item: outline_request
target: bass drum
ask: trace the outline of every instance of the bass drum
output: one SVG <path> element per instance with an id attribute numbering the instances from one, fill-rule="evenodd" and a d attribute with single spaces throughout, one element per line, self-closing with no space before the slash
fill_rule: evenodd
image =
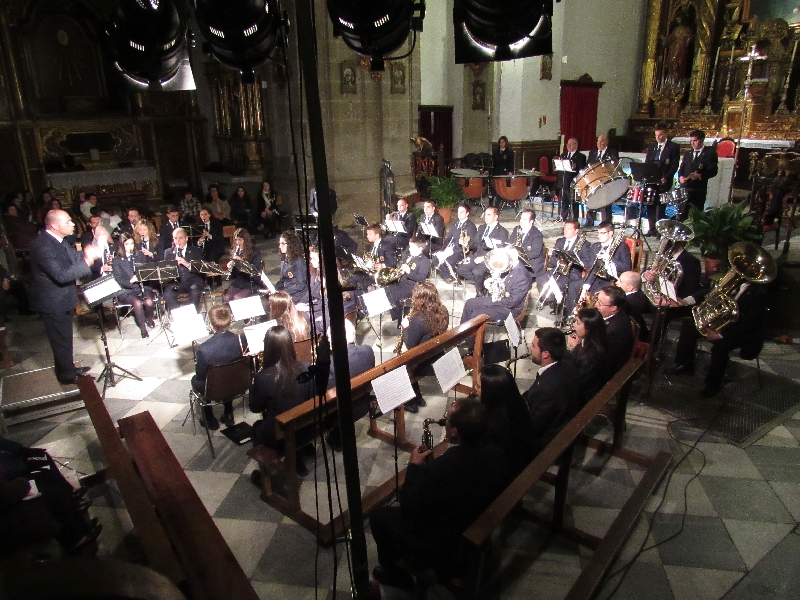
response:
<path id="1" fill-rule="evenodd" d="M 588 166 L 577 174 L 574 181 L 574 188 L 577 192 L 582 203 L 586 204 L 588 209 L 595 210 L 608 206 L 627 193 L 629 182 L 628 178 L 615 162 L 604 162 Z"/>

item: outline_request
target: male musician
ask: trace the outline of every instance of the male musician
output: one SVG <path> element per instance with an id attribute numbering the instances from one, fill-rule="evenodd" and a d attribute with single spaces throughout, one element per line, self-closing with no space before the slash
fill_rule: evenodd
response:
<path id="1" fill-rule="evenodd" d="M 204 285 L 202 276 L 191 271 L 191 261 L 202 260 L 200 248 L 188 246 L 188 238 L 183 228 L 177 228 L 173 233 L 174 246 L 165 251 L 164 260 L 171 261 L 176 261 L 178 265 L 179 277 L 178 281 L 165 283 L 164 296 L 167 310 L 171 311 L 179 306 L 177 296 L 181 293 L 188 293 L 190 301 L 199 311 L 199 303 Z"/>
<path id="2" fill-rule="evenodd" d="M 95 229 L 101 225 L 101 217 L 97 214 L 92 214 L 88 220 L 88 226 L 82 233 L 79 239 L 82 248 L 93 243 Z M 16 244 L 14 249 L 17 249 Z"/>
<path id="3" fill-rule="evenodd" d="M 64 238 L 74 233 L 75 225 L 66 211 L 52 210 L 45 217 L 45 230 L 40 233 L 31 247 L 30 255 L 31 269 L 31 308 L 40 314 L 54 356 L 55 374 L 58 381 L 63 384 L 75 383 L 78 376 L 88 371 L 88 367 L 75 368 L 73 361 L 72 315 L 79 296 L 75 281 L 90 274 L 90 265 L 101 256 L 98 248 L 90 244 L 84 248 L 82 254 L 64 242 Z"/>
<path id="4" fill-rule="evenodd" d="M 309 206 L 309 210 L 314 217 L 318 218 L 318 210 L 319 202 L 316 188 L 312 188 L 310 192 Z M 331 215 L 335 214 L 338 208 L 336 193 L 332 188 L 328 188 L 328 196 Z"/>
<path id="5" fill-rule="evenodd" d="M 167 249 L 171 247 L 173 239 L 173 232 L 184 224 L 180 219 L 180 214 L 178 210 L 174 205 L 170 205 L 166 211 L 166 215 L 167 219 L 162 223 L 159 229 L 159 236 L 157 249 L 159 257 L 163 257 Z"/>
<path id="6" fill-rule="evenodd" d="M 508 242 L 516 247 L 521 248 L 529 262 L 532 275 L 540 289 L 547 279 L 547 274 L 545 270 L 545 258 L 542 234 L 535 225 L 535 212 L 531 209 L 525 209 L 519 215 L 519 225 L 514 228 Z"/>
<path id="7" fill-rule="evenodd" d="M 208 321 L 213 334 L 210 338 L 196 348 L 195 374 L 190 381 L 194 391 L 202 394 L 205 390 L 206 377 L 210 367 L 229 364 L 242 357 L 242 346 L 239 336 L 229 330 L 232 320 L 232 312 L 228 305 L 215 305 L 208 311 Z M 219 423 L 214 415 L 212 406 L 203 407 L 204 415 L 200 419 L 201 425 L 211 430 L 219 430 Z M 223 402 L 224 410 L 221 421 L 228 426 L 234 426 L 234 419 L 232 401 Z"/>
<path id="8" fill-rule="evenodd" d="M 740 287 L 735 297 L 739 312 L 738 319 L 717 332 L 713 330 L 698 332 L 692 317 L 683 320 L 675 355 L 675 367 L 664 372 L 669 374 L 694 375 L 697 340 L 704 334 L 711 343 L 711 356 L 709 368 L 704 381 L 704 388 L 699 392 L 700 398 L 709 398 L 715 396 L 722 389 L 724 376 L 731 351 L 740 348 L 740 356 L 746 360 L 752 360 L 759 354 L 763 346 L 764 330 L 768 300 L 766 286 L 744 282 Z"/>
<path id="9" fill-rule="evenodd" d="M 703 211 L 706 199 L 708 179 L 715 177 L 718 172 L 718 159 L 715 149 L 703 146 L 705 134 L 702 130 L 696 129 L 690 132 L 690 140 L 692 148 L 684 154 L 679 169 L 679 182 L 687 192 L 687 205 L 681 211 L 678 220 L 683 221 L 687 215 L 689 205 L 695 206 L 699 211 Z"/>
<path id="10" fill-rule="evenodd" d="M 198 241 L 198 245 L 202 246 L 202 260 L 217 262 L 225 253 L 224 236 L 222 223 L 211 215 L 210 209 L 204 208 L 199 211 L 200 225 L 202 228 L 202 234 Z"/>
<path id="11" fill-rule="evenodd" d="M 374 224 L 366 228 L 366 236 L 369 245 L 365 249 L 365 254 L 371 255 L 374 259 L 371 273 L 358 272 L 353 274 L 351 281 L 362 290 L 366 291 L 369 285 L 373 283 L 374 273 L 384 267 L 395 267 L 397 263 L 395 255 L 395 249 L 392 239 L 382 237 L 382 231 L 380 225 Z"/>
<path id="12" fill-rule="evenodd" d="M 405 249 L 408 245 L 409 240 L 414 233 L 416 226 L 416 218 L 413 213 L 409 209 L 408 201 L 403 197 L 397 199 L 397 212 L 387 216 L 387 220 L 398 221 L 403 223 L 405 231 L 404 233 L 394 233 L 395 240 L 395 244 L 398 249 Z"/>
<path id="13" fill-rule="evenodd" d="M 619 280 L 617 284 L 625 293 L 626 297 L 626 304 L 625 309 L 628 314 L 640 326 L 639 340 L 645 342 L 649 341 L 649 333 L 647 324 L 644 318 L 644 314 L 652 312 L 653 308 L 647 297 L 641 290 L 642 280 L 640 274 L 634 271 L 627 271 L 619 275 Z"/>
<path id="14" fill-rule="evenodd" d="M 379 507 L 369 514 L 370 529 L 376 543 L 379 563 L 373 570 L 373 577 L 383 585 L 413 590 L 414 581 L 411 575 L 397 565 L 400 558 L 416 570 L 455 562 L 462 532 L 487 508 L 501 490 L 507 475 L 503 450 L 481 443 L 487 424 L 486 409 L 477 399 L 468 398 L 455 400 L 445 418 L 446 439 L 453 445 L 441 456 L 425 462 L 432 451 L 420 452 L 419 447 L 412 451 L 404 482 L 400 492 L 399 505 Z"/>
<path id="15" fill-rule="evenodd" d="M 607 351 L 610 378 L 619 371 L 631 357 L 634 343 L 633 330 L 630 318 L 624 310 L 626 299 L 625 293 L 621 288 L 611 285 L 607 285 L 598 294 L 595 307 L 605 319 L 608 346 Z"/>
<path id="16" fill-rule="evenodd" d="M 475 283 L 476 292 L 480 297 L 484 292 L 484 279 L 488 271 L 485 264 L 485 257 L 488 252 L 497 247 L 504 245 L 508 241 L 509 233 L 499 222 L 499 209 L 494 206 L 488 206 L 484 212 L 484 224 L 477 231 L 477 236 L 471 239 L 470 249 L 474 250 L 474 255 L 457 266 L 458 275 Z"/>
<path id="17" fill-rule="evenodd" d="M 93 235 L 91 244 L 98 249 L 100 254 L 98 259 L 91 265 L 92 279 L 96 279 L 111 272 L 112 268 L 111 264 L 114 253 L 113 248 L 113 241 L 108 231 L 102 225 L 98 225 L 92 231 Z"/>
<path id="18" fill-rule="evenodd" d="M 334 245 L 338 248 L 342 248 L 351 254 L 355 254 L 358 249 L 358 243 L 350 237 L 348 233 L 340 228 L 335 224 L 333 224 Z"/>
<path id="19" fill-rule="evenodd" d="M 613 250 L 613 254 L 609 256 L 612 251 L 612 243 L 614 239 L 614 226 L 611 222 L 605 221 L 598 226 L 598 242 L 592 244 L 587 255 L 588 260 L 584 262 L 587 272 L 584 280 L 570 282 L 566 307 L 568 313 L 572 310 L 585 287 L 587 294 L 594 293 L 618 278 L 620 273 L 631 270 L 632 264 L 630 249 L 624 242 L 620 242 Z"/>
<path id="20" fill-rule="evenodd" d="M 680 155 L 679 145 L 667 139 L 667 127 L 666 123 L 661 122 L 655 125 L 655 141 L 648 146 L 646 155 L 645 163 L 654 163 L 658 164 L 660 175 L 657 192 L 664 193 L 671 189 L 674 177 L 679 167 Z M 658 220 L 664 217 L 665 207 L 657 201 L 654 205 L 648 207 L 648 215 L 649 227 L 647 236 L 657 236 L 655 225 Z"/>
<path id="21" fill-rule="evenodd" d="M 596 149 L 591 150 L 588 157 L 588 165 L 593 165 L 609 161 L 618 161 L 619 157 L 617 151 L 608 147 L 609 140 L 607 135 L 603 134 L 597 137 Z M 610 205 L 601 209 L 601 221 L 612 221 L 612 207 Z M 587 210 L 587 221 L 589 225 L 593 225 L 598 210 Z"/>
<path id="22" fill-rule="evenodd" d="M 436 211 L 436 205 L 434 201 L 430 200 L 426 200 L 423 204 L 423 215 L 420 221 L 420 227 L 417 234 L 421 236 L 428 242 L 430 254 L 442 249 L 445 227 L 444 220 Z M 432 229 L 436 234 L 435 236 L 425 234 L 421 225 L 424 224 Z"/>
<path id="23" fill-rule="evenodd" d="M 122 222 L 116 227 L 119 234 L 126 233 L 132 236 L 136 224 L 140 221 L 141 217 L 139 211 L 134 208 L 128 208 L 126 214 L 126 220 Z"/>
<path id="24" fill-rule="evenodd" d="M 498 146 L 492 153 L 492 176 L 499 177 L 509 175 L 513 175 L 515 170 L 514 157 L 514 152 L 508 145 L 508 141 L 506 136 L 501 136 L 498 141 Z M 489 199 L 489 206 L 499 205 L 501 201 L 494 192 L 494 187 L 492 186 L 493 193 Z"/>
<path id="25" fill-rule="evenodd" d="M 441 278 L 446 282 L 452 281 L 456 274 L 456 265 L 465 258 L 460 242 L 463 233 L 471 245 L 477 237 L 477 227 L 470 220 L 470 207 L 465 203 L 459 203 L 456 208 L 458 222 L 451 226 L 443 241 L 443 250 L 437 253 L 433 260 L 434 267 L 438 265 Z"/>
<path id="26" fill-rule="evenodd" d="M 579 216 L 579 209 L 578 204 L 574 199 L 574 191 L 570 188 L 578 172 L 585 168 L 587 164 L 587 157 L 582 153 L 578 152 L 578 140 L 575 138 L 570 138 L 567 143 L 565 152 L 561 154 L 559 158 L 569 160 L 572 168 L 570 171 L 558 171 L 558 175 L 556 188 L 560 201 L 560 218 L 565 220 L 571 217 L 577 220 Z"/>
<path id="27" fill-rule="evenodd" d="M 402 315 L 402 300 L 411 297 L 414 286 L 417 282 L 426 280 L 430 272 L 430 260 L 425 253 L 426 244 L 423 238 L 416 236 L 410 239 L 409 248 L 409 257 L 400 265 L 403 275 L 398 281 L 385 286 L 386 293 L 392 305 L 391 318 L 399 321 Z"/>
<path id="28" fill-rule="evenodd" d="M 480 296 L 467 300 L 462 311 L 461 324 L 480 314 L 487 314 L 493 321 L 504 321 L 510 313 L 515 318 L 522 312 L 527 295 L 531 288 L 532 280 L 531 273 L 517 257 L 516 253 L 512 252 L 511 269 L 502 279 L 504 290 L 501 298 L 495 302 L 490 296 Z"/>
<path id="29" fill-rule="evenodd" d="M 537 454 L 553 439 L 558 432 L 581 408 L 581 398 L 580 379 L 578 370 L 571 361 L 563 359 L 567 353 L 567 348 L 565 334 L 557 328 L 539 328 L 535 333 L 531 345 L 531 361 L 539 366 L 534 383 L 523 395 L 531 416 L 534 429 L 533 445 Z"/>

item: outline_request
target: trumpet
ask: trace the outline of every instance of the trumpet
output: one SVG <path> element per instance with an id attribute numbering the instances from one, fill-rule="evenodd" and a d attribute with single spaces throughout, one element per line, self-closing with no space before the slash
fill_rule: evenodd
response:
<path id="1" fill-rule="evenodd" d="M 468 258 L 469 247 L 471 240 L 466 230 L 462 229 L 459 236 L 459 242 L 458 242 L 462 249 L 463 258 L 461 262 L 466 262 Z"/>

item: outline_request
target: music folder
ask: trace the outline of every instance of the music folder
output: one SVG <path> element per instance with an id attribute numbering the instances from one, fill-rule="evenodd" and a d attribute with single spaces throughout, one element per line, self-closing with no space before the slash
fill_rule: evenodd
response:
<path id="1" fill-rule="evenodd" d="M 438 238 L 440 237 L 435 228 L 432 224 L 424 223 L 420 223 L 419 226 L 422 234 L 429 236 L 433 238 Z"/>
<path id="2" fill-rule="evenodd" d="M 385 224 L 387 230 L 392 233 L 407 233 L 403 222 L 396 220 L 392 220 L 387 217 Z"/>
<path id="3" fill-rule="evenodd" d="M 572 165 L 572 161 L 568 159 L 554 158 L 555 171 L 572 172 L 576 172 Z"/>

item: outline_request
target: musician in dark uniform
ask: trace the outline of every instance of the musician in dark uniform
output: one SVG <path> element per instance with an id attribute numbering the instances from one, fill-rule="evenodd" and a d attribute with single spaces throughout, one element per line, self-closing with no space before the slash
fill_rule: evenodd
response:
<path id="1" fill-rule="evenodd" d="M 88 367 L 75 368 L 73 361 L 73 342 L 72 315 L 78 299 L 78 293 L 75 280 L 90 275 L 90 265 L 101 256 L 98 248 L 91 244 L 85 247 L 82 254 L 64 242 L 64 238 L 73 235 L 75 226 L 68 213 L 59 209 L 47 213 L 44 220 L 45 230 L 38 235 L 30 249 L 31 275 L 30 300 L 32 309 L 39 313 L 54 356 L 56 378 L 63 384 L 74 383 L 79 375 L 89 371 Z"/>
<path id="2" fill-rule="evenodd" d="M 643 316 L 653 312 L 653 307 L 648 298 L 641 289 L 642 281 L 640 274 L 634 271 L 627 271 L 620 274 L 619 280 L 617 284 L 626 294 L 626 305 L 625 309 L 628 314 L 640 326 L 639 340 L 645 342 L 649 341 L 649 333 L 648 326 Z"/>
<path id="3" fill-rule="evenodd" d="M 575 178 L 578 172 L 585 168 L 587 164 L 587 156 L 578 151 L 578 140 L 575 138 L 570 138 L 567 143 L 565 152 L 562 153 L 559 158 L 571 161 L 572 171 L 558 171 L 556 188 L 560 201 L 560 217 L 565 220 L 571 217 L 577 220 L 579 215 L 579 208 L 574 195 L 571 185 Z"/>
<path id="4" fill-rule="evenodd" d="M 645 163 L 654 163 L 658 165 L 660 176 L 657 190 L 659 194 L 669 191 L 672 187 L 674 177 L 678 169 L 680 160 L 680 150 L 678 145 L 667 138 L 666 131 L 667 127 L 666 123 L 661 122 L 655 125 L 655 141 L 648 146 L 646 155 Z M 658 220 L 665 217 L 665 207 L 657 199 L 655 204 L 648 207 L 648 217 L 649 225 L 648 236 L 657 236 L 655 225 Z"/>
<path id="5" fill-rule="evenodd" d="M 198 240 L 198 244 L 202 249 L 202 259 L 208 261 L 216 262 L 225 254 L 223 226 L 221 221 L 213 217 L 208 208 L 202 208 L 199 213 L 200 223 L 202 230 L 201 236 Z"/>
<path id="6" fill-rule="evenodd" d="M 522 312 L 525 299 L 531 288 L 532 280 L 531 273 L 517 257 L 515 252 L 511 252 L 511 269 L 502 279 L 504 286 L 503 296 L 498 300 L 494 302 L 490 296 L 481 296 L 467 300 L 464 306 L 460 322 L 463 323 L 481 314 L 487 314 L 494 321 L 504 321 L 510 313 L 515 318 Z"/>
<path id="7" fill-rule="evenodd" d="M 438 266 L 441 278 L 447 282 L 452 281 L 456 274 L 456 266 L 464 257 L 462 246 L 459 244 L 462 233 L 465 235 L 471 245 L 477 237 L 477 227 L 470 220 L 470 207 L 465 203 L 457 204 L 456 211 L 458 222 L 452 225 L 443 241 L 443 249 L 433 258 L 433 265 Z"/>
<path id="8" fill-rule="evenodd" d="M 97 214 L 92 214 L 88 220 L 88 225 L 81 234 L 80 238 L 79 238 L 82 248 L 93 243 L 94 237 L 94 230 L 101 225 L 101 217 Z M 17 249 L 16 244 L 13 248 Z"/>
<path id="9" fill-rule="evenodd" d="M 531 208 L 521 211 L 519 218 L 519 224 L 513 229 L 509 239 L 510 244 L 522 249 L 530 264 L 530 269 L 534 280 L 541 289 L 547 279 L 547 274 L 545 268 L 545 258 L 542 233 L 535 225 L 535 213 Z"/>
<path id="10" fill-rule="evenodd" d="M 335 224 L 333 226 L 334 244 L 337 248 L 341 248 L 347 251 L 348 253 L 353 254 L 357 253 L 358 249 L 358 243 L 350 237 L 348 233 L 340 228 Z"/>
<path id="11" fill-rule="evenodd" d="M 126 233 L 132 236 L 136 225 L 141 219 L 138 209 L 132 208 L 128 208 L 126 211 L 126 220 L 120 223 L 117 227 L 117 233 L 121 234 Z"/>
<path id="12" fill-rule="evenodd" d="M 438 251 L 442 248 L 445 228 L 444 219 L 437 213 L 435 201 L 430 200 L 426 200 L 423 205 L 423 215 L 420 221 L 420 227 L 417 234 L 427 241 L 429 246 L 429 254 Z M 436 236 L 429 236 L 422 231 L 421 224 L 425 224 L 430 227 L 436 232 Z"/>
<path id="13" fill-rule="evenodd" d="M 302 242 L 299 236 L 293 231 L 284 231 L 279 238 L 278 248 L 281 255 L 281 278 L 275 285 L 276 290 L 285 290 L 291 297 L 295 304 L 308 302 L 308 289 L 307 266 L 304 256 Z"/>
<path id="14" fill-rule="evenodd" d="M 678 216 L 678 220 L 683 221 L 688 213 L 689 205 L 695 206 L 699 211 L 703 211 L 706 199 L 708 179 L 715 177 L 718 172 L 718 157 L 714 148 L 704 146 L 705 133 L 701 130 L 695 129 L 690 132 L 690 140 L 692 148 L 684 154 L 679 168 L 679 181 L 683 188 L 687 190 L 687 204 Z"/>
<path id="15" fill-rule="evenodd" d="M 238 228 L 232 236 L 230 253 L 232 257 L 227 266 L 230 276 L 231 283 L 223 295 L 224 302 L 229 302 L 236 299 L 246 298 L 254 294 L 254 290 L 263 287 L 260 276 L 262 265 L 261 252 L 255 247 L 251 236 L 245 228 Z M 234 257 L 240 261 L 244 261 L 250 264 L 255 270 L 255 274 L 249 274 L 240 269 Z"/>
<path id="16" fill-rule="evenodd" d="M 167 219 L 162 223 L 159 229 L 158 246 L 158 253 L 159 258 L 163 258 L 166 250 L 172 246 L 173 240 L 173 232 L 178 228 L 183 226 L 180 220 L 180 213 L 176 206 L 169 206 L 166 211 L 166 215 Z"/>
<path id="17" fill-rule="evenodd" d="M 612 285 L 608 285 L 598 292 L 595 306 L 606 322 L 607 349 L 607 357 L 609 369 L 609 379 L 621 369 L 630 359 L 635 341 L 633 335 L 633 329 L 630 318 L 624 309 L 626 302 L 625 292 L 620 288 Z"/>
<path id="18" fill-rule="evenodd" d="M 540 305 L 548 300 L 555 309 L 555 298 L 550 298 L 553 291 L 550 287 L 555 286 L 566 297 L 569 283 L 576 280 L 581 280 L 583 267 L 570 263 L 566 265 L 561 265 L 554 251 L 548 259 L 547 263 L 549 276 L 545 287 L 540 290 Z M 554 250 L 573 251 L 585 266 L 591 245 L 586 242 L 585 235 L 580 232 L 580 225 L 577 220 L 569 219 L 564 221 L 563 228 L 563 237 L 559 237 L 554 244 Z M 566 302 L 563 297 L 561 303 Z"/>
<path id="19" fill-rule="evenodd" d="M 408 203 L 405 198 L 398 198 L 397 203 L 397 212 L 387 216 L 387 221 L 398 221 L 403 223 L 405 233 L 392 233 L 395 240 L 395 246 L 399 249 L 405 249 L 408 245 L 409 240 L 414 234 L 416 226 L 416 218 L 413 212 L 410 211 Z"/>
<path id="20" fill-rule="evenodd" d="M 608 147 L 609 140 L 607 135 L 604 134 L 597 137 L 596 148 L 589 152 L 587 165 L 593 165 L 604 162 L 611 161 L 617 162 L 619 158 L 617 151 Z M 610 205 L 601 210 L 601 221 L 612 221 L 612 206 Z M 587 219 L 588 225 L 592 225 L 596 217 L 597 210 L 587 210 Z"/>
<path id="21" fill-rule="evenodd" d="M 395 267 L 397 263 L 393 237 L 383 237 L 381 228 L 378 224 L 374 224 L 366 228 L 366 235 L 368 244 L 363 251 L 365 255 L 369 254 L 373 259 L 372 271 L 368 273 L 361 272 L 355 273 L 350 278 L 352 283 L 365 292 L 370 285 L 374 283 L 374 273 L 384 267 Z"/>
<path id="22" fill-rule="evenodd" d="M 155 328 L 154 317 L 154 297 L 153 290 L 148 286 L 142 286 L 137 280 L 135 271 L 137 263 L 134 238 L 124 232 L 118 239 L 117 252 L 112 264 L 112 270 L 115 281 L 125 290 L 116 298 L 119 303 L 132 305 L 135 321 L 140 330 L 142 338 L 149 338 L 148 328 Z"/>
<path id="23" fill-rule="evenodd" d="M 173 282 L 167 282 L 164 286 L 164 298 L 167 310 L 171 311 L 179 306 L 177 296 L 182 293 L 187 293 L 191 304 L 198 310 L 200 300 L 205 283 L 201 275 L 191 271 L 191 261 L 202 260 L 201 249 L 188 245 L 188 238 L 183 228 L 177 228 L 173 233 L 173 247 L 165 250 L 164 261 L 176 261 L 178 265 L 179 279 Z"/>
<path id="24" fill-rule="evenodd" d="M 513 175 L 515 170 L 514 156 L 514 152 L 508 145 L 508 140 L 506 136 L 501 136 L 498 141 L 498 147 L 492 153 L 492 176 L 499 177 L 509 175 Z M 493 206 L 496 202 L 499 206 L 500 198 L 496 199 L 498 194 L 493 193 L 489 200 L 489 205 Z M 492 184 L 492 189 L 494 193 L 494 187 Z"/>
<path id="25" fill-rule="evenodd" d="M 403 273 L 399 280 L 384 287 L 387 296 L 392 305 L 391 318 L 395 320 L 400 320 L 402 313 L 402 300 L 410 298 L 416 283 L 426 280 L 430 272 L 430 260 L 426 255 L 426 247 L 425 240 L 415 235 L 409 242 L 409 255 L 400 266 Z"/>
<path id="26" fill-rule="evenodd" d="M 475 252 L 472 256 L 457 266 L 457 272 L 460 277 L 474 282 L 477 294 L 482 295 L 485 290 L 483 282 L 488 272 L 485 262 L 485 255 L 494 248 L 505 244 L 509 237 L 508 231 L 499 223 L 499 209 L 494 206 L 488 206 L 484 212 L 484 218 L 485 224 L 478 228 L 477 235 L 470 241 L 470 249 Z"/>
<path id="27" fill-rule="evenodd" d="M 150 221 L 142 220 L 137 226 L 134 232 L 135 251 L 136 263 L 141 264 L 153 262 L 157 262 L 163 254 L 159 254 L 158 245 L 156 238 L 155 229 L 153 225 Z"/>

